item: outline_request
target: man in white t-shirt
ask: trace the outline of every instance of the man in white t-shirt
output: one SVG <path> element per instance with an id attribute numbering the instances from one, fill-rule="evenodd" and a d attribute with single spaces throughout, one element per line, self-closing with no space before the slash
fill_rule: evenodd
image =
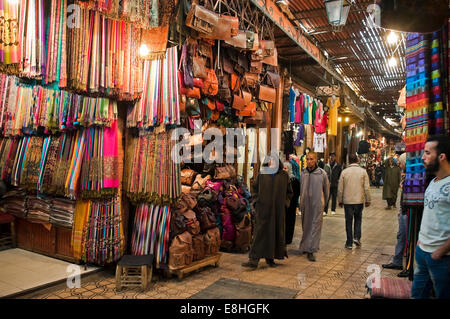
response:
<path id="1" fill-rule="evenodd" d="M 433 288 L 436 298 L 450 298 L 450 137 L 441 135 L 430 137 L 427 141 L 422 159 L 427 172 L 436 176 L 430 183 L 425 193 L 423 214 L 418 241 L 415 253 L 414 276 L 411 293 L 411 297 L 415 299 L 430 298 L 431 288 Z"/>

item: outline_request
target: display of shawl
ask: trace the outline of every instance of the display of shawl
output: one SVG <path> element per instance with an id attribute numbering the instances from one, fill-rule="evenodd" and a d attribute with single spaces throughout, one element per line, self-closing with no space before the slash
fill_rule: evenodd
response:
<path id="1" fill-rule="evenodd" d="M 170 207 L 166 206 L 157 206 L 144 204 L 140 204 L 137 208 L 135 216 L 131 241 L 131 253 L 134 255 L 142 255 L 153 254 L 154 256 L 155 268 L 164 269 L 168 261 L 169 238 L 170 222 L 171 214 Z"/>
<path id="2" fill-rule="evenodd" d="M 20 180 L 20 185 L 29 191 L 37 189 L 38 185 L 40 170 L 42 154 L 44 140 L 42 137 L 38 137 L 32 136 L 24 153 L 23 166 L 23 171 Z"/>
<path id="3" fill-rule="evenodd" d="M 11 174 L 15 160 L 17 149 L 19 145 L 19 138 L 1 138 L 0 147 L 0 178 L 7 182 L 11 182 Z"/>
<path id="4" fill-rule="evenodd" d="M 77 203 L 75 214 L 76 227 L 73 232 L 74 236 L 74 252 L 77 257 L 81 255 L 83 261 L 96 264 L 103 265 L 117 261 L 124 254 L 124 240 L 122 220 L 120 199 L 115 199 L 111 201 L 101 202 L 95 202 L 89 201 L 82 204 Z M 80 229 L 83 229 L 81 237 L 82 241 L 81 245 L 79 239 Z M 81 224 L 85 221 L 84 225 Z"/>
<path id="5" fill-rule="evenodd" d="M 429 126 L 428 130 L 430 135 L 445 134 L 444 117 L 444 101 L 445 97 L 443 95 L 443 78 L 444 73 L 441 67 L 442 41 L 441 42 L 442 32 L 435 32 L 432 34 L 431 51 L 431 101 L 428 124 Z"/>
<path id="6" fill-rule="evenodd" d="M 19 186 L 20 184 L 23 171 L 24 164 L 26 159 L 28 149 L 31 139 L 31 137 L 25 137 L 22 139 L 20 139 L 16 154 L 15 155 L 14 163 L 12 168 L 11 175 L 11 184 L 14 186 Z"/>
<path id="7" fill-rule="evenodd" d="M 42 78 L 45 72 L 45 66 L 50 64 L 45 60 L 50 56 L 53 56 L 53 50 L 47 50 L 47 55 L 45 51 L 46 41 L 46 36 L 44 16 L 44 0 L 19 0 L 20 16 L 18 37 L 20 52 L 20 76 L 31 78 Z M 64 3 L 68 0 L 52 0 L 52 10 L 50 11 L 52 19 L 56 15 L 63 18 L 65 15 L 61 9 L 57 10 L 53 7 L 53 3 Z M 54 20 L 50 20 L 51 29 L 57 27 L 65 30 L 65 24 L 60 23 L 56 24 Z M 56 56 L 54 60 L 50 62 L 56 66 L 59 62 L 60 58 Z M 49 38 L 48 45 L 53 47 L 53 38 Z"/>
<path id="8" fill-rule="evenodd" d="M 68 21 L 67 20 L 67 12 L 68 0 L 51 0 L 46 27 L 46 61 L 45 65 L 48 67 L 43 67 L 43 72 L 45 76 L 43 82 L 47 84 L 56 82 L 60 87 L 67 87 L 67 78 L 68 74 L 66 57 L 67 59 L 67 41 L 66 43 Z"/>
<path id="9" fill-rule="evenodd" d="M 34 86 L 19 84 L 14 76 L 8 76 L 4 74 L 0 76 L 0 116 L 4 135 L 10 136 L 18 135 L 22 133 L 27 134 L 31 134 L 39 130 L 37 128 L 44 128 L 44 133 L 54 133 L 56 132 L 77 129 L 81 127 L 100 126 L 111 126 L 112 122 L 118 118 L 117 102 L 108 98 L 94 97 L 87 97 L 65 91 L 56 90 L 42 87 L 38 85 Z"/>
<path id="10" fill-rule="evenodd" d="M 50 223 L 50 209 L 51 211 L 50 201 L 47 199 L 42 199 L 35 196 L 27 196 L 27 210 L 28 208 L 27 220 L 34 223 Z"/>
<path id="11" fill-rule="evenodd" d="M 22 218 L 26 218 L 27 214 L 26 195 L 25 191 L 21 189 L 14 189 L 7 192 L 0 200 L 0 204 L 1 210 L 5 213 L 11 214 L 17 217 Z"/>
<path id="12" fill-rule="evenodd" d="M 90 128 L 85 130 L 85 147 L 83 163 L 81 171 L 81 198 L 86 199 L 90 199 L 109 198 L 113 197 L 117 194 L 119 186 L 118 157 L 118 141 L 117 134 L 118 134 L 117 123 L 115 120 L 110 128 Z"/>
<path id="13" fill-rule="evenodd" d="M 141 60 L 138 55 L 140 43 L 141 30 L 130 23 L 108 18 L 97 11 L 89 10 L 84 4 L 80 9 L 80 27 L 68 29 L 68 41 L 70 48 L 68 52 L 68 63 L 67 67 L 70 71 L 68 77 L 68 86 L 77 91 L 99 93 L 115 97 L 121 100 L 133 100 L 139 97 L 141 93 L 142 65 Z"/>
<path id="14" fill-rule="evenodd" d="M 180 165 L 174 162 L 172 154 L 175 149 L 175 141 L 171 141 L 171 132 L 156 134 L 146 134 L 139 137 L 132 137 L 127 148 L 127 157 L 126 161 L 127 165 L 125 179 L 127 183 L 126 190 L 128 197 L 135 202 L 146 202 L 161 205 L 173 203 L 181 194 Z"/>
<path id="15" fill-rule="evenodd" d="M 180 115 L 177 73 L 178 60 L 176 47 L 172 47 L 167 50 L 164 60 L 153 60 L 144 62 L 144 79 L 142 87 L 143 94 L 139 101 L 129 108 L 127 118 L 127 127 L 137 127 L 147 129 L 153 126 L 157 126 L 161 124 L 180 124 Z"/>
<path id="16" fill-rule="evenodd" d="M 421 158 L 426 140 L 428 136 L 428 114 L 430 103 L 430 93 L 429 88 L 430 84 L 429 45 L 429 35 L 416 34 L 412 33 L 407 35 L 406 50 L 406 69 L 407 73 L 406 82 L 406 149 L 407 155 L 405 180 L 403 190 L 404 191 L 403 202 L 405 206 L 423 205 L 426 178 L 424 169 Z"/>
<path id="17" fill-rule="evenodd" d="M 75 209 L 75 201 L 59 198 L 53 198 L 51 201 L 50 219 L 50 223 L 54 224 L 54 225 L 66 228 L 72 228 L 74 219 Z"/>
<path id="18" fill-rule="evenodd" d="M 3 22 L 0 26 L 0 34 L 2 35 L 0 41 L 0 63 L 7 64 L 15 64 L 20 62 L 19 39 L 19 8 L 20 4 L 16 2 L 5 0 L 0 0 L 0 20 Z M 24 1 L 22 0 L 20 3 Z"/>

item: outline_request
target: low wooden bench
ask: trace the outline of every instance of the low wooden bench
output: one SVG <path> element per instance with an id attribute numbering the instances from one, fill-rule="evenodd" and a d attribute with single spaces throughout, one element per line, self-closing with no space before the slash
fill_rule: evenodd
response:
<path id="1" fill-rule="evenodd" d="M 124 255 L 117 264 L 116 271 L 116 289 L 120 290 L 124 287 L 141 287 L 142 290 L 146 290 L 149 282 L 151 282 L 152 277 L 152 273 L 153 255 L 146 255 L 138 256 L 128 255 Z"/>

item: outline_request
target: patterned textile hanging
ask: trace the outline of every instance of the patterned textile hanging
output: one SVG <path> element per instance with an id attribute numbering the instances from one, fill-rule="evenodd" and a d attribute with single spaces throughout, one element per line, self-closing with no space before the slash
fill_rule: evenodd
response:
<path id="1" fill-rule="evenodd" d="M 441 32 L 435 32 L 432 34 L 431 45 L 431 102 L 428 122 L 430 135 L 441 134 L 445 134 L 444 117 L 444 106 L 443 85 L 441 60 L 442 46 L 441 40 L 442 34 Z"/>
<path id="2" fill-rule="evenodd" d="M 144 204 L 140 204 L 137 208 L 135 216 L 131 242 L 131 251 L 133 255 L 140 255 L 153 254 L 156 268 L 165 269 L 168 261 L 169 235 L 170 222 L 171 214 L 170 207 L 166 206 L 157 206 Z"/>
<path id="3" fill-rule="evenodd" d="M 175 141 L 171 141 L 171 132 L 156 134 L 147 134 L 137 137 L 131 138 L 127 150 L 127 157 L 126 161 L 127 165 L 125 179 L 127 183 L 126 190 L 128 197 L 135 202 L 144 202 L 153 203 L 157 205 L 171 204 L 178 198 L 181 193 L 180 170 L 180 165 L 173 161 L 172 153 L 175 149 Z"/>
<path id="4" fill-rule="evenodd" d="M 74 253 L 85 262 L 103 265 L 117 261 L 124 253 L 125 249 L 120 199 L 117 198 L 110 201 L 100 202 L 77 202 L 75 214 L 75 227 L 73 241 Z M 82 235 L 80 241 L 80 233 Z"/>
<path id="5" fill-rule="evenodd" d="M 145 60 L 143 72 L 144 78 L 142 89 L 143 94 L 139 101 L 129 108 L 127 116 L 127 127 L 136 127 L 145 129 L 162 124 L 172 125 L 175 124 L 180 125 L 179 93 L 177 74 L 178 68 L 177 46 L 167 49 L 164 60 Z"/>
<path id="6" fill-rule="evenodd" d="M 0 0 L 0 19 L 2 22 L 0 26 L 0 34 L 2 35 L 0 38 L 0 62 L 7 65 L 10 64 L 17 64 L 20 62 L 19 45 L 19 7 L 21 2 L 25 2 L 22 0 L 18 3 L 6 0 Z"/>

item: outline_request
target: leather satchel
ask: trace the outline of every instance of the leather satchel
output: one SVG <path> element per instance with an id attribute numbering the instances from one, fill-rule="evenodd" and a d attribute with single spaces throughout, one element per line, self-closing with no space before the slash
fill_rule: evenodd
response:
<path id="1" fill-rule="evenodd" d="M 242 49 L 247 49 L 247 35 L 245 31 L 243 31 L 239 30 L 237 35 L 233 37 L 229 40 L 226 40 L 225 43 L 237 48 Z"/>
<path id="2" fill-rule="evenodd" d="M 202 232 L 204 232 L 208 230 L 216 227 L 216 219 L 213 213 L 212 212 L 210 207 L 206 206 L 204 207 L 198 207 L 197 210 L 197 218 L 200 223 L 200 228 Z"/>
<path id="3" fill-rule="evenodd" d="M 223 54 L 222 59 L 222 65 L 223 69 L 226 73 L 231 74 L 234 72 L 233 64 L 232 63 L 225 54 Z"/>
<path id="4" fill-rule="evenodd" d="M 263 67 L 263 63 L 260 61 L 251 61 L 250 64 L 250 73 L 253 73 L 258 74 L 262 73 Z"/>
<path id="5" fill-rule="evenodd" d="M 200 234 L 198 235 L 192 236 L 193 257 L 193 261 L 196 261 L 204 259 L 205 255 L 205 249 L 204 240 L 204 236 Z"/>
<path id="6" fill-rule="evenodd" d="M 261 124 L 264 120 L 265 112 L 264 112 L 260 110 L 256 110 L 255 113 L 255 115 L 251 117 L 246 117 L 244 118 L 244 122 L 248 124 Z"/>
<path id="7" fill-rule="evenodd" d="M 202 37 L 207 39 L 224 40 L 230 40 L 234 37 L 238 35 L 239 29 L 239 18 L 231 16 L 227 14 L 221 14 L 218 18 L 218 23 L 214 27 L 213 31 L 208 34 L 201 34 Z"/>
<path id="8" fill-rule="evenodd" d="M 227 74 L 222 74 L 224 75 L 219 75 L 218 80 L 219 85 L 218 94 L 218 98 L 223 101 L 225 102 L 230 103 L 232 99 L 232 96 L 230 88 L 230 84 L 229 75 Z M 218 108 L 219 111 L 223 111 L 223 109 L 221 110 Z"/>
<path id="9" fill-rule="evenodd" d="M 262 62 L 265 64 L 271 65 L 274 66 L 278 66 L 278 57 L 276 48 L 274 48 L 274 54 L 271 56 L 265 57 Z"/>
<path id="10" fill-rule="evenodd" d="M 192 57 L 192 69 L 194 78 L 199 78 L 204 79 L 208 76 L 206 66 L 206 59 L 197 54 Z"/>
<path id="11" fill-rule="evenodd" d="M 190 193 L 192 187 L 191 186 L 181 185 L 181 192 L 184 194 Z"/>
<path id="12" fill-rule="evenodd" d="M 243 110 L 237 111 L 237 116 L 250 117 L 252 117 L 256 115 L 256 102 L 250 102 Z"/>
<path id="13" fill-rule="evenodd" d="M 186 26 L 187 26 L 197 31 L 202 33 L 211 34 L 215 31 L 216 27 L 219 23 L 219 15 L 214 12 L 209 10 L 202 6 L 198 5 L 194 3 L 191 8 L 186 18 Z"/>
<path id="14" fill-rule="evenodd" d="M 267 71 L 267 80 L 268 84 L 276 88 L 278 88 L 280 85 L 280 77 L 278 73 L 271 72 Z"/>
<path id="15" fill-rule="evenodd" d="M 196 217 L 196 216 L 195 212 L 191 210 L 188 210 L 181 214 L 187 219 L 186 224 L 188 232 L 192 234 L 192 235 L 196 235 L 200 233 L 200 224 Z"/>
<path id="16" fill-rule="evenodd" d="M 183 201 L 189 209 L 194 209 L 197 204 L 196 196 L 190 193 L 186 194 L 183 194 L 181 197 L 181 201 Z"/>
<path id="17" fill-rule="evenodd" d="M 180 269 L 192 263 L 193 259 L 192 239 L 192 235 L 187 231 L 175 237 L 170 246 L 169 251 L 169 269 L 173 270 Z"/>
<path id="18" fill-rule="evenodd" d="M 246 73 L 245 72 L 244 78 L 246 82 L 249 87 L 256 88 L 259 81 L 259 75 L 254 73 L 248 73 L 250 72 Z"/>
<path id="19" fill-rule="evenodd" d="M 262 53 L 264 57 L 266 57 L 273 56 L 275 53 L 275 45 L 274 41 L 268 40 L 260 40 L 259 42 Z"/>
<path id="20" fill-rule="evenodd" d="M 215 71 L 212 69 L 208 69 L 207 67 L 207 76 L 204 80 L 203 84 L 202 93 L 206 95 L 213 96 L 217 95 L 219 91 L 219 85 L 217 77 Z"/>
<path id="21" fill-rule="evenodd" d="M 197 175 L 192 187 L 195 190 L 202 189 L 206 187 L 206 182 L 212 178 L 210 177 L 212 176 L 208 175 L 203 178 L 202 178 L 201 174 L 199 174 Z"/>
<path id="22" fill-rule="evenodd" d="M 258 96 L 259 100 L 267 101 L 268 102 L 275 103 L 276 101 L 276 89 L 272 87 L 260 84 L 259 87 L 259 91 Z"/>
<path id="23" fill-rule="evenodd" d="M 190 169 L 185 169 L 181 170 L 181 183 L 185 185 L 191 186 L 193 184 L 195 177 L 197 174 L 194 170 Z"/>
<path id="24" fill-rule="evenodd" d="M 236 177 L 237 176 L 236 173 L 234 166 L 230 165 L 226 165 L 221 167 L 216 167 L 214 179 L 220 179 L 218 180 L 228 179 L 232 179 Z"/>

